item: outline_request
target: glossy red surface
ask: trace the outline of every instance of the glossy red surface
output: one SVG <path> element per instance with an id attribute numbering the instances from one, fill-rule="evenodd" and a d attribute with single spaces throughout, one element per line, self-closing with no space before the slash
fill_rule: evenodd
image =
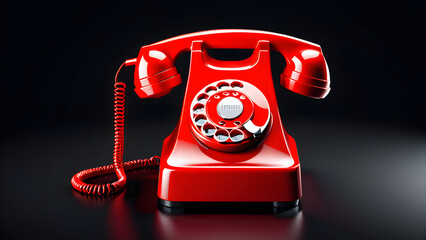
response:
<path id="1" fill-rule="evenodd" d="M 309 97 L 318 98 L 324 98 L 328 93 L 330 89 L 329 82 L 329 73 L 327 65 L 322 53 L 320 46 L 313 43 L 282 34 L 263 31 L 235 29 L 225 29 L 223 30 L 213 30 L 194 33 L 179 36 L 142 47 L 137 58 L 126 61 L 126 65 L 136 65 L 135 78 L 135 90 L 141 98 L 150 97 L 160 97 L 169 92 L 171 88 L 178 85 L 181 81 L 180 76 L 177 72 L 174 64 L 178 56 L 182 53 L 191 50 L 192 42 L 202 40 L 205 48 L 220 48 L 227 49 L 232 48 L 247 49 L 251 49 L 255 48 L 259 40 L 269 41 L 270 49 L 281 53 L 285 58 L 287 65 L 281 77 L 281 84 L 285 87 L 295 92 Z M 222 63 L 207 56 L 208 62 L 214 66 L 228 68 L 243 68 L 249 65 L 252 59 L 236 62 L 228 62 Z"/>
<path id="2" fill-rule="evenodd" d="M 242 65 L 238 62 L 221 62 L 216 60 L 214 66 L 204 48 L 202 41 L 195 41 L 192 46 L 190 70 L 188 82 L 180 120 L 175 130 L 164 142 L 160 170 L 158 196 L 162 199 L 170 201 L 292 201 L 301 198 L 300 168 L 295 144 L 289 136 L 285 134 L 279 115 L 270 69 L 269 43 L 265 41 L 260 42 L 249 59 Z M 208 148 L 196 140 L 192 133 L 191 103 L 205 86 L 217 81 L 228 79 L 236 80 L 256 86 L 260 91 L 261 95 L 252 94 L 250 98 L 255 102 L 259 102 L 264 97 L 271 112 L 271 122 L 269 132 L 261 141 L 256 141 L 251 148 L 238 152 L 225 152 Z M 226 67 L 228 63 L 232 66 Z M 238 144 L 233 145 L 238 148 Z"/>
<path id="3" fill-rule="evenodd" d="M 136 65 L 135 76 L 135 90 L 140 97 L 157 97 L 166 94 L 174 86 L 180 83 L 180 77 L 174 66 L 177 56 L 186 51 L 191 51 L 190 71 L 180 119 L 175 129 L 170 136 L 165 139 L 161 156 L 158 192 L 159 198 L 170 201 L 294 201 L 302 197 L 299 161 L 295 141 L 286 132 L 281 122 L 270 69 L 270 49 L 282 53 L 288 64 L 281 77 L 281 84 L 294 92 L 315 98 L 324 98 L 329 90 L 329 76 L 327 64 L 318 45 L 288 36 L 269 32 L 246 30 L 214 30 L 180 36 L 142 47 L 138 57 L 127 61 L 125 65 Z M 212 97 L 225 93 L 248 97 L 250 101 L 243 100 L 244 110 L 236 119 L 220 121 L 220 117 L 214 110 L 217 103 Z M 252 56 L 247 59 L 239 61 L 220 61 L 210 57 L 204 48 L 255 48 Z M 214 131 L 231 131 L 239 128 L 245 134 L 242 142 L 216 141 L 214 137 L 202 133 L 206 123 Z M 221 83 L 232 85 L 236 83 L 252 87 L 240 89 L 230 86 L 228 90 L 220 92 L 218 88 Z M 231 125 L 239 119 L 244 127 Z M 202 105 L 199 112 L 193 113 L 197 105 Z M 195 123 L 201 118 L 202 122 Z"/>

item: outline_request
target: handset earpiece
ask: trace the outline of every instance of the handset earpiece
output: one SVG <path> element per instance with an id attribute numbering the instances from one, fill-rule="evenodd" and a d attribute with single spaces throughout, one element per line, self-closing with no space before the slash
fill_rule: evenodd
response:
<path id="1" fill-rule="evenodd" d="M 329 70 L 326 62 L 321 50 L 306 49 L 297 52 L 294 56 L 284 56 L 286 59 L 287 65 L 282 74 L 281 75 L 281 85 L 290 90 L 296 93 L 309 97 L 321 99 L 326 97 L 330 90 Z"/>
<path id="2" fill-rule="evenodd" d="M 126 61 L 126 66 L 132 65 L 136 65 L 134 76 L 134 81 L 135 91 L 140 98 L 156 98 L 161 97 L 170 92 L 172 88 L 177 86 L 181 83 L 181 79 L 180 75 L 177 71 L 173 61 L 171 58 L 161 51 L 155 50 L 150 50 L 142 48 L 137 59 L 131 59 Z"/>

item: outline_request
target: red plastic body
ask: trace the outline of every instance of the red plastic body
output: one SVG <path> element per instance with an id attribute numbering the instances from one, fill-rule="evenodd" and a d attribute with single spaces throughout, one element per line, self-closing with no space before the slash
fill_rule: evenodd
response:
<path id="1" fill-rule="evenodd" d="M 299 160 L 295 140 L 286 133 L 281 121 L 270 69 L 270 50 L 281 52 L 286 60 L 287 66 L 281 76 L 281 84 L 289 90 L 313 98 L 323 98 L 328 94 L 330 87 L 328 68 L 319 46 L 315 44 L 284 35 L 268 32 L 248 30 L 215 30 L 184 35 L 142 47 L 138 58 L 126 61 L 126 65 L 136 65 L 135 78 L 135 91 L 141 98 L 152 97 L 161 97 L 182 81 L 174 66 L 177 56 L 186 51 L 191 51 L 190 70 L 180 119 L 175 129 L 164 141 L 159 171 L 158 197 L 164 200 L 182 202 L 225 201 L 294 201 L 302 196 Z M 243 141 L 236 143 L 219 143 L 200 134 L 194 122 L 195 117 L 192 111 L 201 91 L 207 86 L 222 80 L 230 82 L 236 81 L 256 89 L 251 95 L 249 90 L 243 94 L 250 98 L 251 102 L 244 100 L 245 110 L 238 118 L 246 120 L 251 119 L 256 126 L 264 125 L 262 133 L 257 135 L 249 133 L 242 128 L 237 128 L 244 132 Z M 239 61 L 221 61 L 211 58 L 205 48 L 250 48 L 255 50 L 250 58 Z M 207 107 L 207 119 L 218 128 L 219 119 L 212 109 Z M 206 104 L 216 106 L 212 96 Z M 225 122 L 224 128 L 231 123 Z M 234 127 L 228 127 L 230 132 Z"/>

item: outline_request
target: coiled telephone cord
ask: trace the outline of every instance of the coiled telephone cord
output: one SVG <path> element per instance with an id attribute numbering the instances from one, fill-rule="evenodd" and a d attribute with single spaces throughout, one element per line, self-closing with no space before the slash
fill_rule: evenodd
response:
<path id="1" fill-rule="evenodd" d="M 122 82 L 117 82 L 118 73 L 125 64 L 124 62 L 119 68 L 115 76 L 114 93 L 114 141 L 113 164 L 85 170 L 79 172 L 74 175 L 71 180 L 72 187 L 76 190 L 83 193 L 96 195 L 105 195 L 112 194 L 122 189 L 126 183 L 127 179 L 125 171 L 138 168 L 159 166 L 160 157 L 156 156 L 146 159 L 139 159 L 123 163 L 124 133 L 125 96 L 125 92 L 126 84 Z M 118 180 L 112 183 L 102 184 L 90 184 L 83 182 L 88 179 L 99 176 L 110 174 L 114 172 L 116 173 Z"/>

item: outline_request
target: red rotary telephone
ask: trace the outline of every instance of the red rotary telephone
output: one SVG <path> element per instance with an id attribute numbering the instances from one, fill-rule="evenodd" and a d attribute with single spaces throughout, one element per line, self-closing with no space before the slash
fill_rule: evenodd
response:
<path id="1" fill-rule="evenodd" d="M 164 141 L 161 159 L 157 157 L 123 163 L 124 98 L 125 92 L 125 83 L 115 81 L 115 133 L 114 164 L 108 166 L 85 170 L 76 174 L 71 181 L 74 188 L 78 191 L 91 194 L 109 194 L 118 191 L 124 187 L 126 180 L 125 170 L 141 167 L 159 166 L 158 196 L 164 206 L 178 207 L 187 202 L 273 202 L 275 207 L 285 207 L 297 205 L 302 195 L 299 159 L 294 139 L 285 131 L 281 121 L 270 69 L 270 51 L 275 50 L 283 55 L 287 65 L 281 76 L 281 85 L 294 92 L 312 98 L 324 98 L 330 91 L 329 71 L 319 45 L 285 35 L 263 31 L 230 29 L 206 31 L 183 35 L 142 47 L 137 58 L 127 60 L 122 66 L 135 66 L 134 84 L 136 93 L 142 98 L 159 98 L 181 83 L 181 79 L 174 65 L 178 56 L 184 52 L 191 51 L 190 69 L 181 116 L 176 128 Z M 211 48 L 224 49 L 234 48 L 241 49 L 255 49 L 251 57 L 240 61 L 219 61 L 209 56 L 206 50 Z M 119 180 L 113 183 L 101 185 L 87 184 L 82 181 L 89 178 L 115 172 Z"/>

